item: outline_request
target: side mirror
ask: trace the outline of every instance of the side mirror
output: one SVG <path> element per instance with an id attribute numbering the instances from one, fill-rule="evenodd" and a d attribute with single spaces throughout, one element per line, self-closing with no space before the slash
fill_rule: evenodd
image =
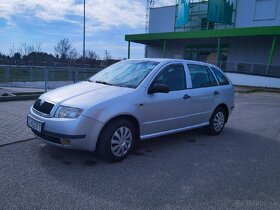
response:
<path id="1" fill-rule="evenodd" d="M 153 84 L 153 86 L 152 84 L 148 90 L 148 94 L 159 93 L 168 93 L 170 91 L 168 86 L 163 84 Z"/>

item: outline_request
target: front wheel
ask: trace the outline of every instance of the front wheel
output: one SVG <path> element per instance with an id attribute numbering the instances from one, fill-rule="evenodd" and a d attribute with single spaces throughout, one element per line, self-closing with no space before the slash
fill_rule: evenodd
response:
<path id="1" fill-rule="evenodd" d="M 225 125 L 226 119 L 225 110 L 222 108 L 218 107 L 213 113 L 210 120 L 209 124 L 208 129 L 210 135 L 217 135 L 221 133 L 222 132 Z"/>
<path id="2" fill-rule="evenodd" d="M 117 162 L 122 160 L 128 155 L 132 148 L 134 144 L 135 140 L 135 130 L 133 125 L 130 121 L 123 119 L 118 119 L 108 124 L 102 131 L 99 138 L 98 145 L 98 152 L 101 157 L 106 160 L 110 162 Z"/>

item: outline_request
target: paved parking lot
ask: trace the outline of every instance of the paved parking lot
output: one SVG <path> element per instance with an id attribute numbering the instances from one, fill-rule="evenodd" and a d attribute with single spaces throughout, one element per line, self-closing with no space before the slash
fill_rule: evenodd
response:
<path id="1" fill-rule="evenodd" d="M 36 139 L 0 147 L 0 203 L 1 209 L 125 209 L 280 209 L 280 94 L 262 94 L 240 94 L 236 96 L 236 107 L 224 131 L 221 135 L 214 137 L 206 135 L 203 129 L 163 137 L 141 142 L 136 150 L 126 159 L 120 163 L 108 164 L 90 152 L 64 150 L 46 145 Z"/>
<path id="2" fill-rule="evenodd" d="M 29 109 L 34 102 L 35 101 L 14 101 L 12 102 L 0 102 L 0 145 L 7 144 L 24 140 L 32 138 L 34 138 L 34 136 L 28 128 L 27 129 L 26 122 L 26 117 Z"/>

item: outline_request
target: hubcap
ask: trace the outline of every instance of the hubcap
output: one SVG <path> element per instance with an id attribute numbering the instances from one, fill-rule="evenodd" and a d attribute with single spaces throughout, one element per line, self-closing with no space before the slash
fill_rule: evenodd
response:
<path id="1" fill-rule="evenodd" d="M 132 142 L 132 134 L 129 128 L 124 126 L 119 128 L 118 128 L 113 135 L 111 139 L 111 150 L 114 155 L 120 157 L 126 154 L 129 150 L 131 146 Z"/>
<path id="2" fill-rule="evenodd" d="M 225 119 L 224 116 L 223 112 L 219 112 L 215 115 L 214 120 L 214 127 L 215 131 L 220 132 L 223 128 Z"/>

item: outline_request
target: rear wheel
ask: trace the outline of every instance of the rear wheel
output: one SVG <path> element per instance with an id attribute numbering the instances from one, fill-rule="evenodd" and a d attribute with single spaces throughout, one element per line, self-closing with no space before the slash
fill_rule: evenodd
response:
<path id="1" fill-rule="evenodd" d="M 135 130 L 133 124 L 129 121 L 125 119 L 119 119 L 109 123 L 102 131 L 99 138 L 98 145 L 98 152 L 101 157 L 106 160 L 111 162 L 115 162 L 123 160 L 129 153 L 134 145 L 135 141 Z"/>
<path id="2" fill-rule="evenodd" d="M 221 133 L 222 132 L 225 125 L 226 119 L 226 113 L 224 109 L 220 107 L 218 107 L 213 113 L 210 120 L 208 128 L 210 135 L 217 135 Z"/>

